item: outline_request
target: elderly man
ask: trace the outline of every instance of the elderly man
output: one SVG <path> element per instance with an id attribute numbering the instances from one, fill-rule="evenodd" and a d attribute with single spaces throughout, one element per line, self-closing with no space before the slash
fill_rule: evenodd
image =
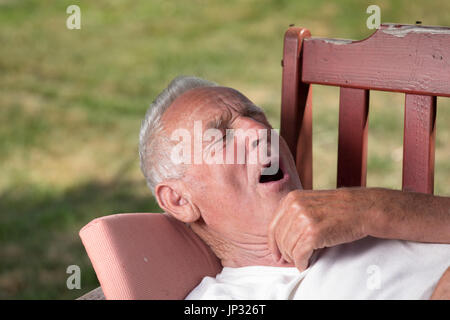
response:
<path id="1" fill-rule="evenodd" d="M 237 298 L 242 299 L 296 299 L 325 298 L 376 299 L 429 298 L 439 279 L 450 264 L 450 246 L 443 243 L 450 243 L 450 198 L 376 188 L 345 188 L 328 191 L 303 191 L 291 153 L 281 136 L 276 144 L 273 137 L 265 142 L 259 134 L 238 140 L 232 133 L 237 130 L 260 132 L 272 129 L 262 110 L 236 90 L 194 77 L 177 77 L 157 98 L 147 112 L 140 132 L 140 154 L 142 171 L 161 208 L 177 219 L 188 224 L 197 235 L 206 242 L 221 261 L 224 269 L 216 278 L 206 278 L 186 298 L 195 299 Z M 222 160 L 228 150 L 246 150 L 245 162 L 240 162 L 232 152 L 232 163 L 221 161 L 205 161 L 212 156 Z M 269 146 L 268 160 L 251 162 L 248 155 L 261 146 Z M 184 145 L 179 149 L 179 129 L 195 138 L 182 141 Z M 184 151 L 186 162 L 177 162 L 174 153 L 175 149 Z M 206 131 L 211 129 L 216 133 L 204 139 Z M 266 174 L 269 167 L 275 168 L 270 174 Z M 194 161 L 199 152 L 201 157 Z"/>

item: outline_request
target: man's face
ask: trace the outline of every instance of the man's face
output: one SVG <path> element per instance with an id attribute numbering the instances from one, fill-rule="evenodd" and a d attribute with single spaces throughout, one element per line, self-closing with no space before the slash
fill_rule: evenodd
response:
<path id="1" fill-rule="evenodd" d="M 264 145 L 260 135 L 249 136 L 246 140 L 225 133 L 231 129 L 258 133 L 263 129 L 271 136 L 271 127 L 264 114 L 247 99 L 235 90 L 223 87 L 208 87 L 190 90 L 178 98 L 164 114 L 163 119 L 165 133 L 170 137 L 176 129 L 185 129 L 191 134 L 192 160 L 194 156 L 194 139 L 198 138 L 199 131 L 203 135 L 207 129 L 215 128 L 221 132 L 221 139 L 212 138 L 201 141 L 203 158 L 216 152 L 234 149 L 234 161 L 226 161 L 222 164 L 203 161 L 188 165 L 182 180 L 190 195 L 191 200 L 198 208 L 201 214 L 201 218 L 210 231 L 232 241 L 248 240 L 248 237 L 266 237 L 269 224 L 273 217 L 281 199 L 292 190 L 302 188 L 297 174 L 294 161 L 285 141 L 279 137 L 279 154 L 271 153 L 268 161 L 250 161 L 248 156 L 260 146 Z M 277 167 L 272 164 L 278 161 L 280 170 L 270 176 L 262 175 L 264 168 Z M 245 163 L 240 163 L 237 158 L 237 149 L 246 150 Z"/>

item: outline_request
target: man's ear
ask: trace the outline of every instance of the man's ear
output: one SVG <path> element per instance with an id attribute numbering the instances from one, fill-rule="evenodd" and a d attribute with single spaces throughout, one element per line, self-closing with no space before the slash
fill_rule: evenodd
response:
<path id="1" fill-rule="evenodd" d="M 158 184 L 155 188 L 155 196 L 157 200 L 160 207 L 165 211 L 169 213 L 179 220 L 186 223 L 190 223 L 195 221 L 200 218 L 200 213 L 197 207 L 185 196 L 183 196 L 183 187 L 179 183 L 173 182 L 165 182 Z"/>

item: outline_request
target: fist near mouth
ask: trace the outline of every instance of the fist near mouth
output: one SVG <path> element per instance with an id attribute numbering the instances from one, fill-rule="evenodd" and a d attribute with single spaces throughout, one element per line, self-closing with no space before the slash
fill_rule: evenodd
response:
<path id="1" fill-rule="evenodd" d="M 317 249 L 333 246 L 358 240 L 368 235 L 367 230 L 375 201 L 369 189 L 361 188 L 341 188 L 334 190 L 314 191 L 296 190 L 291 192 L 283 198 L 269 227 L 268 237 L 269 241 L 268 245 L 275 261 L 279 262 L 282 259 L 293 264 L 301 271 L 305 270 L 308 266 L 311 255 Z"/>

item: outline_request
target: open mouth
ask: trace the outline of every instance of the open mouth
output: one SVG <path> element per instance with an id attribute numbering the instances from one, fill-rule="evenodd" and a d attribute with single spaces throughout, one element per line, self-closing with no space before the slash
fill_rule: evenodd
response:
<path id="1" fill-rule="evenodd" d="M 267 183 L 281 180 L 284 176 L 284 174 L 281 168 L 279 168 L 277 172 L 274 174 L 266 174 L 269 170 L 273 170 L 272 168 L 268 167 L 264 168 L 263 167 L 262 173 L 259 179 L 259 183 Z"/>

